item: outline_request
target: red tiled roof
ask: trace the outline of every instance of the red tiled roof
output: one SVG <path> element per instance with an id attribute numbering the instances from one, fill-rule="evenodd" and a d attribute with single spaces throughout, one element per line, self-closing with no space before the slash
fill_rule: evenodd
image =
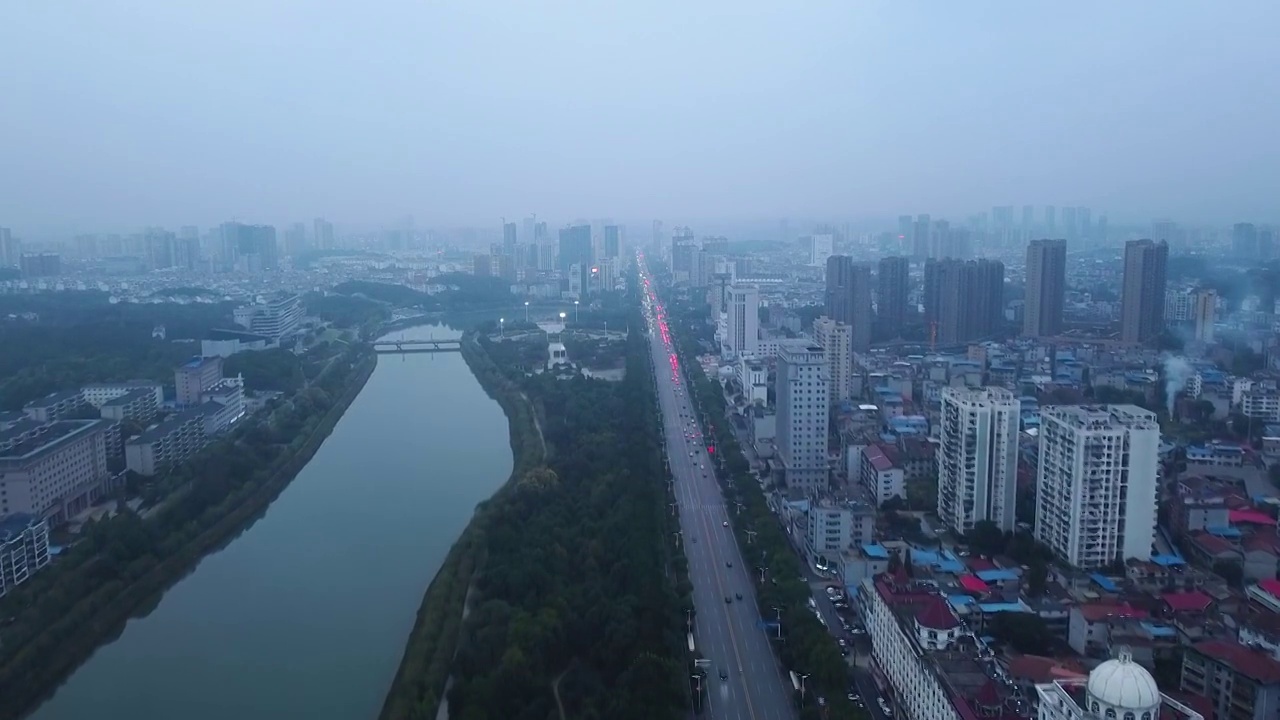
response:
<path id="1" fill-rule="evenodd" d="M 1229 511 L 1229 521 L 1232 523 L 1239 523 L 1263 525 L 1276 525 L 1276 520 L 1268 515 L 1255 509 L 1237 509 Z"/>
<path id="2" fill-rule="evenodd" d="M 1147 613 L 1126 603 L 1092 603 L 1078 607 L 1082 615 L 1088 622 L 1097 622 L 1110 617 L 1119 618 L 1146 618 Z"/>
<path id="3" fill-rule="evenodd" d="M 925 604 L 916 615 L 916 621 L 924 628 L 943 631 L 954 629 L 960 625 L 959 621 L 951 611 L 945 600 L 939 597 L 935 597 Z"/>
<path id="4" fill-rule="evenodd" d="M 1277 549 L 1277 537 L 1269 533 L 1265 533 L 1258 532 L 1245 537 L 1242 543 L 1244 550 L 1252 552 L 1255 551 L 1262 551 L 1280 555 L 1280 550 Z"/>
<path id="5" fill-rule="evenodd" d="M 893 463 L 885 454 L 883 450 L 876 444 L 866 446 L 863 452 L 868 461 L 876 471 L 883 472 L 892 469 Z"/>
<path id="6" fill-rule="evenodd" d="M 1082 678 L 1087 675 L 1076 661 L 1036 655 L 1021 655 L 1008 660 L 1008 674 L 1015 678 L 1024 679 L 1036 684 L 1052 682 L 1059 679 Z"/>
<path id="7" fill-rule="evenodd" d="M 1264 579 L 1257 582 L 1257 586 L 1274 597 L 1280 599 L 1280 580 L 1274 579 Z"/>
<path id="8" fill-rule="evenodd" d="M 959 581 L 960 585 L 965 589 L 974 592 L 985 593 L 991 591 L 986 582 L 976 576 L 967 574 L 960 576 Z"/>
<path id="9" fill-rule="evenodd" d="M 1237 642 L 1214 640 L 1209 640 L 1194 645 L 1195 650 L 1205 656 L 1226 665 L 1236 672 L 1264 684 L 1273 684 L 1280 683 L 1280 663 L 1265 652 L 1253 650 Z"/>
<path id="10" fill-rule="evenodd" d="M 1196 590 L 1195 591 L 1166 593 L 1162 595 L 1162 601 L 1174 612 L 1203 612 L 1212 604 L 1213 599 L 1202 591 Z"/>
<path id="11" fill-rule="evenodd" d="M 1235 548 L 1226 539 L 1201 531 L 1190 534 L 1189 539 L 1206 553 L 1210 555 L 1217 555 L 1227 552 L 1234 551 Z"/>

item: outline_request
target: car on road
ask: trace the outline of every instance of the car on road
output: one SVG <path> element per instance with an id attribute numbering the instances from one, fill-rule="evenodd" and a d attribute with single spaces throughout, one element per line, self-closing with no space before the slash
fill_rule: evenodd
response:
<path id="1" fill-rule="evenodd" d="M 735 598 L 740 601 L 744 598 L 743 597 L 741 593 L 735 593 Z"/>
<path id="2" fill-rule="evenodd" d="M 730 604 L 732 603 L 732 599 L 730 596 L 726 596 L 725 595 L 724 600 L 726 604 Z"/>
<path id="3" fill-rule="evenodd" d="M 719 672 L 720 677 L 723 681 L 728 679 L 728 674 L 727 669 L 721 668 Z"/>
<path id="4" fill-rule="evenodd" d="M 733 567 L 733 565 L 732 561 L 726 561 L 726 567 L 731 568 Z"/>
<path id="5" fill-rule="evenodd" d="M 722 521 L 722 526 L 727 528 L 729 525 L 730 524 L 726 521 Z"/>

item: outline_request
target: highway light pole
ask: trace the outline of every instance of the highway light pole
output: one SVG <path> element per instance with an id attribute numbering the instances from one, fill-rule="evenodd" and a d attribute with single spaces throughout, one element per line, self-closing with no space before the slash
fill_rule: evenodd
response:
<path id="1" fill-rule="evenodd" d="M 670 505 L 672 511 L 672 515 L 675 516 L 677 513 L 678 503 L 674 502 L 669 503 L 669 507 Z"/>
<path id="2" fill-rule="evenodd" d="M 579 323 L 579 301 L 575 299 L 574 304 L 574 310 L 575 324 Z"/>
<path id="3" fill-rule="evenodd" d="M 805 681 L 810 675 L 808 674 L 799 674 L 800 688 L 800 703 L 803 708 L 806 689 Z"/>
<path id="4" fill-rule="evenodd" d="M 781 640 L 781 613 L 780 608 L 775 606 L 771 608 L 775 613 L 776 618 L 777 634 L 777 639 Z"/>
<path id="5" fill-rule="evenodd" d="M 748 544 L 753 544 L 753 540 L 755 535 L 757 534 L 756 531 L 750 530 L 744 530 L 747 537 Z"/>
<path id="6" fill-rule="evenodd" d="M 679 548 L 681 540 L 682 533 L 680 531 L 676 531 L 672 533 L 675 537 L 675 543 L 677 548 Z"/>
<path id="7" fill-rule="evenodd" d="M 524 301 L 525 318 L 525 322 L 528 323 L 529 321 L 529 311 L 530 301 Z"/>
<path id="8" fill-rule="evenodd" d="M 505 318 L 499 318 L 500 328 L 500 337 L 505 338 Z"/>

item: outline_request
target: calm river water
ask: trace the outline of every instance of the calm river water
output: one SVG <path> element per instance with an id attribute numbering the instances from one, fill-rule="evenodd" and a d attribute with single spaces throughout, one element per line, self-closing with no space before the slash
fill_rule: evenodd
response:
<path id="1" fill-rule="evenodd" d="M 507 424 L 500 407 L 485 394 L 459 354 L 382 355 L 368 383 L 314 457 L 260 520 L 223 550 L 204 559 L 192 574 L 173 587 L 149 616 L 129 622 L 120 638 L 101 649 L 31 717 L 37 720 L 79 720 L 92 717 L 137 720 L 280 720 L 364 720 L 376 717 L 396 669 L 425 590 L 478 503 L 487 498 L 507 479 L 512 467 Z M 452 339 L 460 334 L 442 326 L 407 329 L 389 337 Z"/>

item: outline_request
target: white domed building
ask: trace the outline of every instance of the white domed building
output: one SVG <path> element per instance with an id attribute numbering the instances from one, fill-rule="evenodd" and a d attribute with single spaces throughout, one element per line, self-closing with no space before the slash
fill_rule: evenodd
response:
<path id="1" fill-rule="evenodd" d="M 1130 652 L 1122 647 L 1114 659 L 1106 661 L 1093 670 L 1086 679 L 1061 680 L 1036 686 L 1039 703 L 1038 720 L 1168 720 L 1172 718 L 1184 718 L 1188 720 L 1204 720 L 1202 715 L 1161 693 L 1154 678 L 1146 668 L 1133 660 Z"/>

